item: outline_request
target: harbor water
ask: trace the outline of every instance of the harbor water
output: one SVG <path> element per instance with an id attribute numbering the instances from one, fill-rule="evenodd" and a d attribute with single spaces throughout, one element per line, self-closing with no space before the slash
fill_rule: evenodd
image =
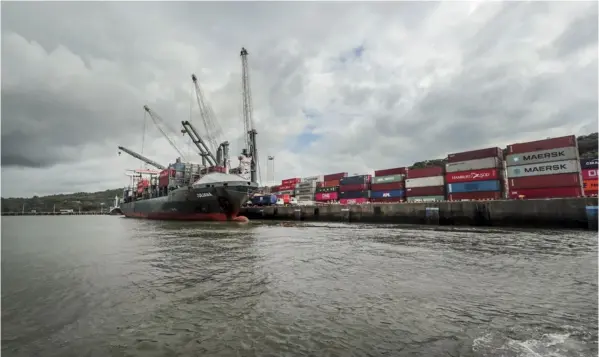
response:
<path id="1" fill-rule="evenodd" d="M 597 234 L 590 231 L 481 229 L 286 222 L 255 222 L 245 225 L 161 222 L 106 216 L 73 216 L 65 217 L 2 217 L 2 356 L 454 356 L 597 356 Z"/>

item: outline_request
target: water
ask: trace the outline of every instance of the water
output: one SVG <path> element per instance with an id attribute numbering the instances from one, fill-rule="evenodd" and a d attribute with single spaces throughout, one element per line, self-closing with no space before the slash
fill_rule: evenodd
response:
<path id="1" fill-rule="evenodd" d="M 397 356 L 597 356 L 597 232 L 457 229 L 434 230 L 426 227 L 404 227 L 332 224 L 254 223 L 243 227 L 221 224 L 155 222 L 114 217 L 2 217 L 2 356 Z"/>

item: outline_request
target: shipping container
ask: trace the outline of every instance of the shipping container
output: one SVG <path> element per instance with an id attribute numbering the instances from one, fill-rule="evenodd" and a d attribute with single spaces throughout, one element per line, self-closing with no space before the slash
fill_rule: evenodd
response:
<path id="1" fill-rule="evenodd" d="M 444 168 L 439 166 L 431 166 L 431 167 L 412 169 L 408 170 L 407 173 L 406 178 L 408 179 L 412 179 L 428 177 L 432 177 L 439 176 L 444 174 Z"/>
<path id="2" fill-rule="evenodd" d="M 405 198 L 403 197 L 397 197 L 393 198 L 372 198 L 369 200 L 373 203 L 396 203 L 405 202 Z"/>
<path id="3" fill-rule="evenodd" d="M 283 184 L 278 187 L 278 190 L 281 191 L 294 190 L 296 186 L 296 184 L 294 183 L 290 184 Z"/>
<path id="4" fill-rule="evenodd" d="M 295 185 L 297 183 L 301 182 L 301 179 L 299 178 L 289 178 L 291 179 L 286 179 L 282 180 L 282 185 Z"/>
<path id="5" fill-rule="evenodd" d="M 381 176 L 376 176 L 372 178 L 372 183 L 375 184 L 389 183 L 396 182 L 404 181 L 405 177 L 405 175 L 399 174 L 395 175 Z"/>
<path id="6" fill-rule="evenodd" d="M 492 147 L 494 148 L 489 148 L 470 151 L 458 153 L 449 154 L 447 158 L 447 162 L 450 163 L 465 161 L 468 161 L 493 157 L 497 157 L 503 160 L 503 150 L 498 147 Z"/>
<path id="7" fill-rule="evenodd" d="M 525 199 L 553 198 L 578 197 L 583 196 L 582 189 L 579 187 L 560 187 L 556 188 L 543 188 L 527 189 L 509 190 L 509 198 L 514 199 L 522 198 Z"/>
<path id="8" fill-rule="evenodd" d="M 367 184 L 352 184 L 350 185 L 343 185 L 339 186 L 339 190 L 340 192 L 357 191 L 364 191 L 369 189 L 371 185 Z"/>
<path id="9" fill-rule="evenodd" d="M 583 188 L 585 191 L 597 191 L 599 188 L 599 182 L 597 179 L 593 179 L 591 180 L 584 180 L 583 183 Z"/>
<path id="10" fill-rule="evenodd" d="M 347 177 L 348 173 L 346 172 L 342 172 L 344 173 L 340 173 L 324 175 L 323 180 L 324 181 L 330 181 L 339 180 L 342 178 Z"/>
<path id="11" fill-rule="evenodd" d="M 451 163 L 446 164 L 445 170 L 447 173 L 460 172 L 466 171 L 488 169 L 493 168 L 497 168 L 501 167 L 502 162 L 499 158 L 495 157 L 489 157 L 491 158 L 486 158 L 467 161 L 463 161 Z"/>
<path id="12" fill-rule="evenodd" d="M 516 166 L 511 166 L 507 168 L 508 178 L 548 175 L 558 174 L 579 172 L 579 160 L 568 160 L 566 161 L 559 161 L 548 163 L 544 163 Z"/>
<path id="13" fill-rule="evenodd" d="M 392 190 L 390 191 L 371 191 L 370 197 L 373 198 L 396 198 L 402 197 L 406 196 L 404 190 Z"/>
<path id="14" fill-rule="evenodd" d="M 295 192 L 296 195 L 312 194 L 312 195 L 316 192 L 316 188 L 305 188 L 301 189 L 296 189 Z"/>
<path id="15" fill-rule="evenodd" d="M 379 184 L 371 184 L 371 190 L 374 191 L 382 191 L 391 190 L 404 189 L 406 184 L 402 181 L 400 182 L 383 183 Z"/>
<path id="16" fill-rule="evenodd" d="M 434 196 L 445 195 L 445 186 L 428 186 L 424 187 L 420 187 L 408 188 L 406 190 L 406 196 Z"/>
<path id="17" fill-rule="evenodd" d="M 277 200 L 277 196 L 275 195 L 256 195 L 258 196 L 254 196 L 249 200 L 251 201 L 253 205 L 263 206 L 276 204 Z"/>
<path id="18" fill-rule="evenodd" d="M 547 139 L 529 142 L 512 144 L 507 146 L 507 155 L 537 151 L 546 150 L 557 148 L 569 147 L 570 146 L 577 147 L 577 143 L 576 138 L 574 135 L 567 136 Z"/>
<path id="19" fill-rule="evenodd" d="M 599 167 L 599 159 L 595 158 L 591 159 L 580 159 L 581 169 L 598 169 Z"/>
<path id="20" fill-rule="evenodd" d="M 438 196 L 419 196 L 407 197 L 406 200 L 408 202 L 427 202 L 440 201 L 444 201 L 445 197 L 440 195 Z"/>
<path id="21" fill-rule="evenodd" d="M 343 205 L 349 205 L 360 204 L 364 204 L 369 202 L 369 198 L 342 198 L 344 199 L 340 199 L 340 204 Z"/>
<path id="22" fill-rule="evenodd" d="M 582 176 L 583 180 L 596 179 L 597 179 L 597 176 L 599 169 L 583 169 L 582 172 Z"/>
<path id="23" fill-rule="evenodd" d="M 314 195 L 300 195 L 296 196 L 296 198 L 298 201 L 306 202 L 304 201 L 313 201 L 314 199 Z"/>
<path id="24" fill-rule="evenodd" d="M 339 199 L 339 195 L 338 192 L 327 192 L 329 193 L 324 192 L 322 193 L 316 193 L 315 196 L 315 200 L 318 201 L 334 201 Z"/>
<path id="25" fill-rule="evenodd" d="M 339 186 L 329 186 L 327 187 L 320 187 L 316 188 L 316 193 L 323 193 L 338 192 Z"/>
<path id="26" fill-rule="evenodd" d="M 339 193 L 339 198 L 342 199 L 366 198 L 370 198 L 370 192 L 369 190 L 365 190 L 363 191 L 351 191 L 343 192 L 343 191 Z"/>
<path id="27" fill-rule="evenodd" d="M 303 182 L 296 184 L 295 188 L 297 189 L 300 188 L 315 188 L 317 185 L 318 181 L 309 181 L 307 182 Z"/>
<path id="28" fill-rule="evenodd" d="M 170 178 L 175 176 L 175 170 L 171 168 L 172 169 L 167 169 L 160 172 L 159 175 L 159 187 L 165 187 L 169 186 Z"/>
<path id="29" fill-rule="evenodd" d="M 395 168 L 387 169 L 377 170 L 374 172 L 375 176 L 385 176 L 401 174 L 402 175 L 406 175 L 408 168 L 406 167 L 397 167 L 399 168 Z"/>
<path id="30" fill-rule="evenodd" d="M 515 178 L 511 178 L 507 180 L 508 186 L 510 190 L 519 189 L 549 188 L 560 187 L 581 187 L 580 175 L 577 173 L 571 173 L 569 174 L 546 175 L 540 176 L 534 176 Z"/>
<path id="31" fill-rule="evenodd" d="M 456 183 L 448 184 L 448 193 L 478 192 L 501 191 L 501 184 L 499 180 L 490 180 L 486 181 L 480 181 L 470 182 Z"/>
<path id="32" fill-rule="evenodd" d="M 340 185 L 340 180 L 338 179 L 334 180 L 328 180 L 324 181 L 321 185 L 323 187 L 335 187 Z"/>
<path id="33" fill-rule="evenodd" d="M 358 175 L 356 176 L 350 176 L 340 179 L 340 186 L 344 185 L 365 184 L 370 183 L 371 181 L 371 175 Z"/>
<path id="34" fill-rule="evenodd" d="M 291 195 L 285 194 L 283 195 L 277 195 L 277 198 L 282 200 L 283 202 L 283 204 L 289 204 L 291 199 Z"/>
<path id="35" fill-rule="evenodd" d="M 530 164 L 549 162 L 569 160 L 579 160 L 578 151 L 577 147 L 566 147 L 530 152 L 507 155 L 506 160 L 507 166 L 514 166 Z"/>
<path id="36" fill-rule="evenodd" d="M 424 177 L 420 178 L 406 179 L 405 184 L 405 188 L 425 187 L 430 186 L 444 186 L 445 184 L 444 180 L 444 176 L 434 176 L 430 177 Z"/>
<path id="37" fill-rule="evenodd" d="M 499 175 L 500 169 L 484 169 L 482 170 L 472 170 L 468 171 L 456 172 L 446 174 L 445 179 L 446 183 L 470 182 L 477 181 L 495 180 L 499 179 Z"/>
<path id="38" fill-rule="evenodd" d="M 320 176 L 313 176 L 301 178 L 301 183 L 308 182 L 316 181 L 320 181 L 320 182 L 324 181 L 324 176 L 322 175 L 318 175 Z"/>
<path id="39" fill-rule="evenodd" d="M 448 200 L 453 201 L 476 200 L 492 200 L 501 199 L 502 195 L 500 191 L 494 191 L 492 192 L 472 192 L 452 193 L 448 194 Z"/>

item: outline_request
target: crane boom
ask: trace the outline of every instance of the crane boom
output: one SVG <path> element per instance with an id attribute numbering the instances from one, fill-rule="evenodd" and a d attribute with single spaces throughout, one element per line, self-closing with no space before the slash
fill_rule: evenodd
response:
<path id="1" fill-rule="evenodd" d="M 206 132 L 205 137 L 208 142 L 211 146 L 211 150 L 216 151 L 218 147 L 217 142 L 222 136 L 222 128 L 219 126 L 213 109 L 205 98 L 204 94 L 200 86 L 196 75 L 192 74 L 191 76 L 194 86 L 196 98 L 204 128 Z"/>
<path id="2" fill-rule="evenodd" d="M 248 53 L 246 49 L 242 47 L 240 54 L 242 61 L 242 85 L 243 107 L 243 115 L 244 127 L 246 134 L 246 148 L 251 159 L 250 166 L 251 182 L 258 182 L 260 174 L 259 170 L 258 155 L 256 143 L 256 138 L 257 132 L 254 127 L 253 118 L 253 109 L 251 92 L 247 57 Z"/>
<path id="3" fill-rule="evenodd" d="M 190 137 L 193 143 L 196 145 L 200 152 L 201 156 L 205 158 L 211 166 L 217 166 L 217 160 L 204 141 L 198 133 L 194 126 L 188 121 L 181 121 L 183 128 L 182 132 L 187 133 Z"/>
<path id="4" fill-rule="evenodd" d="M 166 167 L 144 156 L 126 148 L 122 146 L 118 146 L 118 149 L 125 152 L 133 157 L 142 161 L 160 170 L 162 170 L 166 169 Z"/>
<path id="5" fill-rule="evenodd" d="M 167 128 L 171 133 L 175 131 L 168 127 L 163 119 L 146 105 L 144 105 L 144 110 L 147 112 L 154 123 L 159 130 L 168 141 L 170 144 L 177 152 L 184 161 L 184 156 L 177 146 L 164 129 L 163 126 Z"/>

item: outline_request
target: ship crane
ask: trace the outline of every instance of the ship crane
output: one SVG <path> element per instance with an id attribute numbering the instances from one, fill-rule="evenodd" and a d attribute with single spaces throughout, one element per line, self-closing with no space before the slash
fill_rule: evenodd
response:
<path id="1" fill-rule="evenodd" d="M 177 146 L 176 146 L 174 142 L 165 130 L 166 127 L 171 133 L 175 131 L 168 127 L 163 119 L 146 105 L 144 105 L 144 110 L 147 112 L 154 123 L 159 130 L 168 141 L 173 148 L 177 151 L 182 160 L 185 160 L 184 156 Z"/>
<path id="2" fill-rule="evenodd" d="M 144 156 L 126 148 L 122 146 L 118 146 L 118 149 L 125 152 L 133 157 L 142 161 L 160 170 L 162 170 L 166 169 L 166 167 Z M 120 151 L 119 154 L 120 156 Z"/>
<path id="3" fill-rule="evenodd" d="M 207 101 L 200 86 L 196 75 L 192 74 L 191 76 L 195 91 L 196 100 L 205 131 L 206 131 L 205 136 L 213 151 L 218 149 L 217 142 L 223 136 L 222 132 L 222 128 L 218 125 L 213 108 L 211 106 Z"/>
<path id="4" fill-rule="evenodd" d="M 258 155 L 256 143 L 256 138 L 257 132 L 254 127 L 253 118 L 253 111 L 248 64 L 248 53 L 246 49 L 242 47 L 240 54 L 242 62 L 242 85 L 243 107 L 243 116 L 244 128 L 246 135 L 246 139 L 245 141 L 246 147 L 241 154 L 251 159 L 250 166 L 250 172 L 251 182 L 258 182 L 260 174 L 259 169 Z"/>
<path id="5" fill-rule="evenodd" d="M 216 166 L 218 162 L 217 158 L 213 155 L 209 148 L 201 137 L 198 132 L 192 124 L 188 121 L 182 121 L 183 129 L 180 131 L 184 134 L 187 133 L 190 137 L 192 141 L 197 147 L 202 157 L 203 163 L 206 167 L 205 161 L 211 166 Z"/>

